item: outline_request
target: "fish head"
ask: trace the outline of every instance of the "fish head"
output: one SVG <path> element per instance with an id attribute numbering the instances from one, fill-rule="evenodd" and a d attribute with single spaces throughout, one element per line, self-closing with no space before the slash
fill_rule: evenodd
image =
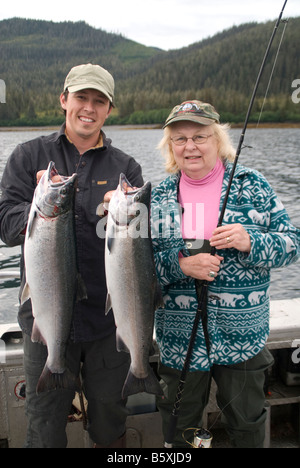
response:
<path id="1" fill-rule="evenodd" d="M 34 200 L 38 209 L 44 216 L 53 218 L 58 216 L 71 210 L 73 206 L 77 182 L 77 174 L 73 174 L 72 176 L 68 177 L 61 176 L 56 169 L 54 163 L 50 162 L 48 167 L 41 179 L 36 189 Z M 52 181 L 54 176 L 59 176 L 56 178 L 61 180 L 54 182 Z"/>
<path id="2" fill-rule="evenodd" d="M 140 188 L 134 188 L 127 179 L 123 173 L 120 176 L 119 184 L 111 199 L 109 206 L 109 212 L 117 225 L 120 226 L 128 226 L 132 221 L 140 216 L 142 204 L 149 214 L 151 195 L 151 182 L 146 182 L 144 186 Z"/>

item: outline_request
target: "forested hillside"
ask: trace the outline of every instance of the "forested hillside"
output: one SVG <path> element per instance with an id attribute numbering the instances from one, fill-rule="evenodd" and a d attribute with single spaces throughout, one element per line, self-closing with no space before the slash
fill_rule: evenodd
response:
<path id="1" fill-rule="evenodd" d="M 6 104 L 0 104 L 0 125 L 37 125 L 58 124 L 63 120 L 58 101 L 66 74 L 72 66 L 82 63 L 97 63 L 108 69 L 114 76 L 116 83 L 116 110 L 111 119 L 111 123 L 161 123 L 173 105 L 187 99 L 195 98 L 213 102 L 224 120 L 243 121 L 259 68 L 274 26 L 274 22 L 245 24 L 222 32 L 213 37 L 182 49 L 167 52 L 141 45 L 120 35 L 93 28 L 83 22 L 73 22 L 58 23 L 14 18 L 0 22 L 0 79 L 4 80 L 7 88 Z M 275 69 L 263 115 L 264 121 L 300 121 L 300 105 L 292 102 L 292 82 L 300 76 L 300 18 L 292 18 L 289 22 Z M 283 28 L 282 24 L 277 34 L 259 91 L 252 119 L 256 119 L 266 90 Z"/>

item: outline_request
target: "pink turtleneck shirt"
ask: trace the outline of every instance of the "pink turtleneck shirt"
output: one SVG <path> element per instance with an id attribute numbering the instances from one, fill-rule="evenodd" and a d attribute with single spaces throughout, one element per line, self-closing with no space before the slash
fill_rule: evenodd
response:
<path id="1" fill-rule="evenodd" d="M 209 240 L 218 223 L 219 212 L 221 192 L 225 169 L 219 158 L 214 169 L 203 178 L 199 180 L 192 179 L 183 172 L 180 180 L 179 189 L 179 202 L 183 208 L 182 225 L 182 234 L 184 239 L 205 239 Z"/>

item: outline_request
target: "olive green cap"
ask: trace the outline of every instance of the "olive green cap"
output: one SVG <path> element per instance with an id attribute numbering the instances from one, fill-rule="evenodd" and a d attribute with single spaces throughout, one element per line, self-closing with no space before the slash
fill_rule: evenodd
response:
<path id="1" fill-rule="evenodd" d="M 181 104 L 173 108 L 165 123 L 164 128 L 176 122 L 181 121 L 190 121 L 198 123 L 204 125 L 211 125 L 214 123 L 220 123 L 220 116 L 212 105 L 205 103 L 201 101 L 194 100 L 192 101 L 186 101 Z"/>

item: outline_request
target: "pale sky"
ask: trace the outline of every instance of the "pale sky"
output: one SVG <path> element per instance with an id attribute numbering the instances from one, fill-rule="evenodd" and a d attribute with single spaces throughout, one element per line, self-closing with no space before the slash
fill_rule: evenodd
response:
<path id="1" fill-rule="evenodd" d="M 1 2 L 0 20 L 16 17 L 35 19 L 50 20 L 55 22 L 83 20 L 93 27 L 102 29 L 108 32 L 121 33 L 127 38 L 148 46 L 154 46 L 165 50 L 181 48 L 206 38 L 233 26 L 252 21 L 263 22 L 277 19 L 285 0 L 152 0 L 145 2 L 138 0 L 90 0 L 86 2 L 74 2 L 74 0 L 54 0 L 43 2 L 32 0 L 12 0 Z M 300 0 L 288 0 L 283 18 L 295 17 L 300 16 Z"/>

